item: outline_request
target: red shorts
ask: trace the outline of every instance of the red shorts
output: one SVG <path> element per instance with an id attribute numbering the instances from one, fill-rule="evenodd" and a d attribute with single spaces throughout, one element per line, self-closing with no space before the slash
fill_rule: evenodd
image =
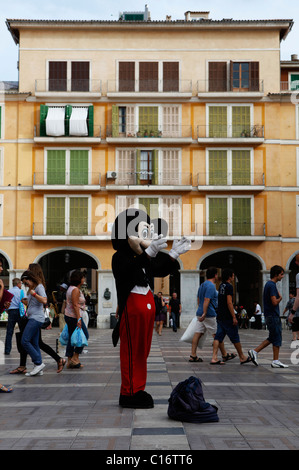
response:
<path id="1" fill-rule="evenodd" d="M 132 395 L 145 388 L 147 375 L 147 358 L 150 352 L 155 316 L 155 304 L 153 295 L 150 291 L 145 295 L 130 293 L 126 305 L 122 314 L 120 326 L 120 344 L 121 384 L 121 395 Z"/>

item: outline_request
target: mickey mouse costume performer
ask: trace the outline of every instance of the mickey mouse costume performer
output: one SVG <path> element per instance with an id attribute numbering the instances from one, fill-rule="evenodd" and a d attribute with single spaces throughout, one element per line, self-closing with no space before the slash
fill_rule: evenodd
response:
<path id="1" fill-rule="evenodd" d="M 155 315 L 155 303 L 151 288 L 151 283 L 154 277 L 164 277 L 180 268 L 177 258 L 191 248 L 191 242 L 184 237 L 180 241 L 174 240 L 172 248 L 168 253 L 161 253 L 161 250 L 167 248 L 167 242 L 163 235 L 154 234 L 155 224 L 159 220 L 161 226 L 163 220 L 157 219 L 152 224 L 149 217 L 145 212 L 134 208 L 121 212 L 115 220 L 112 231 L 112 245 L 116 251 L 112 258 L 112 269 L 116 285 L 118 305 L 118 322 L 112 334 L 114 347 L 120 341 L 121 387 L 120 392 L 119 405 L 128 408 L 152 408 L 154 404 L 152 397 L 145 390 L 147 374 L 147 358 L 150 351 Z"/>

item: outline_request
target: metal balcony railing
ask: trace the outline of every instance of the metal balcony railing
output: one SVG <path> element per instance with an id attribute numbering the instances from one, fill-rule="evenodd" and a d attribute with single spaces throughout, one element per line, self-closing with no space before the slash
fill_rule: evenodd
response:
<path id="1" fill-rule="evenodd" d="M 183 226 L 184 236 L 192 235 L 197 236 L 209 236 L 226 237 L 230 236 L 257 237 L 265 237 L 265 223 L 252 223 L 247 221 L 243 221 L 237 220 L 233 221 L 230 219 L 219 219 L 214 221 L 207 224 L 201 223 L 190 224 L 190 226 Z"/>
<path id="2" fill-rule="evenodd" d="M 86 128 L 83 129 L 83 126 L 76 126 L 76 130 L 72 131 L 72 127 L 70 125 L 70 120 L 65 120 L 61 130 L 60 129 L 53 132 L 47 133 L 46 125 L 45 124 L 41 127 L 40 123 L 36 124 L 34 128 L 34 137 L 67 137 L 71 138 L 76 139 L 84 137 L 88 138 L 89 137 L 101 138 L 101 126 L 96 126 L 91 124 L 87 118 L 86 123 Z"/>
<path id="3" fill-rule="evenodd" d="M 93 236 L 97 235 L 96 231 L 97 223 L 92 223 L 86 219 L 68 221 L 60 220 L 52 218 L 48 218 L 43 222 L 33 222 L 32 231 L 32 236 L 74 236 L 78 237 L 89 236 Z"/>
<path id="4" fill-rule="evenodd" d="M 208 185 L 215 186 L 264 186 L 264 173 L 251 172 L 241 171 L 237 170 L 232 172 L 228 172 L 220 170 L 214 170 L 208 174 L 203 172 L 197 174 L 197 186 L 204 186 Z"/>
<path id="5" fill-rule="evenodd" d="M 181 172 L 170 170 L 166 170 L 162 172 L 156 172 L 144 170 L 139 170 L 141 171 L 123 172 L 117 171 L 115 179 L 107 178 L 107 184 L 124 185 L 140 185 L 142 190 L 142 185 L 174 186 L 188 186 L 192 185 L 192 174 L 187 172 Z"/>
<path id="6" fill-rule="evenodd" d="M 283 91 L 298 91 L 299 93 L 299 80 L 294 80 L 290 82 L 288 81 L 281 81 L 280 84 L 280 90 Z"/>
<path id="7" fill-rule="evenodd" d="M 80 92 L 84 93 L 89 92 L 102 94 L 102 84 L 101 80 L 79 79 L 35 79 L 35 92 Z"/>
<path id="8" fill-rule="evenodd" d="M 85 185 L 101 185 L 101 174 L 96 172 L 92 172 L 84 171 L 79 172 L 51 171 L 49 170 L 45 172 L 35 172 L 33 179 L 33 184 L 39 186 L 59 185 L 68 187 L 74 185 L 84 186 Z"/>
<path id="9" fill-rule="evenodd" d="M 248 93 L 257 92 L 264 93 L 264 81 L 259 79 L 237 80 L 233 80 L 203 79 L 197 81 L 197 93 L 218 92 L 232 92 L 236 93 L 241 92 Z"/>
<path id="10" fill-rule="evenodd" d="M 251 139 L 260 138 L 264 138 L 264 126 L 256 124 L 252 126 L 250 125 L 244 125 L 240 124 L 236 125 L 227 125 L 212 124 L 208 125 L 201 125 L 197 126 L 197 132 L 198 138 L 219 138 L 223 139 L 234 138 L 247 138 Z"/>
<path id="11" fill-rule="evenodd" d="M 126 92 L 131 93 L 139 93 L 143 92 L 154 93 L 192 93 L 192 80 L 163 79 L 165 80 L 154 79 L 134 80 L 107 80 L 107 93 L 122 93 Z"/>
<path id="12" fill-rule="evenodd" d="M 108 125 L 106 129 L 106 137 L 121 138 L 178 138 L 192 138 L 192 126 L 187 126 L 176 124 L 169 124 L 160 126 L 150 125 L 137 126 L 131 125 L 121 124 L 116 126 L 112 125 Z"/>

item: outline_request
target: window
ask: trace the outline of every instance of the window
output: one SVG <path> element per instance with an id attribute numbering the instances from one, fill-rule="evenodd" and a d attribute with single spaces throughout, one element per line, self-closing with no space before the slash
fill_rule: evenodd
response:
<path id="1" fill-rule="evenodd" d="M 85 185 L 89 184 L 89 167 L 90 151 L 86 149 L 72 149 L 68 150 L 62 149 L 48 149 L 46 152 L 46 179 L 48 185 L 52 184 L 63 185 L 67 184 L 72 185 Z"/>
<path id="2" fill-rule="evenodd" d="M 45 211 L 46 215 L 46 220 L 45 222 L 47 235 L 77 235 L 79 236 L 88 235 L 89 231 L 89 198 L 87 197 L 72 196 L 68 197 L 45 197 L 46 209 Z"/>
<path id="3" fill-rule="evenodd" d="M 159 196 L 153 197 L 138 196 L 134 197 L 130 196 L 117 196 L 116 202 L 117 214 L 130 207 L 140 208 L 146 211 L 152 219 L 159 217 L 163 218 L 168 224 L 168 236 L 181 236 L 181 198 L 176 196 L 169 196 L 163 197 Z"/>
<path id="4" fill-rule="evenodd" d="M 231 137 L 235 138 L 244 137 L 252 137 L 251 126 L 252 106 L 241 106 L 235 105 L 221 106 L 209 105 L 208 108 L 209 137 L 218 138 L 222 138 Z"/>
<path id="5" fill-rule="evenodd" d="M 4 104 L 1 104 L 0 102 L 0 139 L 3 139 L 4 137 Z"/>
<path id="6" fill-rule="evenodd" d="M 0 236 L 3 236 L 3 208 L 4 196 L 2 195 L 0 195 Z"/>
<path id="7" fill-rule="evenodd" d="M 54 106 L 40 105 L 40 136 L 42 137 L 53 136 L 51 137 L 70 136 L 76 137 L 87 136 L 92 137 L 94 134 L 94 111 L 93 106 L 73 106 L 69 105 L 59 106 Z"/>
<path id="8" fill-rule="evenodd" d="M 1 187 L 4 183 L 4 150 L 1 146 L 0 148 L 0 185 Z"/>
<path id="9" fill-rule="evenodd" d="M 230 62 L 209 62 L 209 73 L 208 77 L 209 83 L 209 91 L 260 91 L 259 74 L 259 62 L 236 62 L 232 61 Z"/>
<path id="10" fill-rule="evenodd" d="M 48 87 L 49 91 L 70 91 L 74 92 L 81 91 L 89 91 L 90 67 L 90 63 L 85 61 L 49 61 L 48 65 L 49 69 L 49 80 Z"/>
<path id="11" fill-rule="evenodd" d="M 118 64 L 118 91 L 123 92 L 179 92 L 179 62 L 160 62 L 135 62 L 131 61 L 125 62 L 120 61 Z"/>
<path id="12" fill-rule="evenodd" d="M 226 150 L 220 149 L 208 150 L 208 185 L 251 185 L 251 150 L 243 149 L 230 149 Z"/>
<path id="13" fill-rule="evenodd" d="M 225 236 L 227 235 L 238 236 L 252 235 L 252 211 L 253 197 L 210 197 L 208 200 L 208 234 L 216 236 Z"/>

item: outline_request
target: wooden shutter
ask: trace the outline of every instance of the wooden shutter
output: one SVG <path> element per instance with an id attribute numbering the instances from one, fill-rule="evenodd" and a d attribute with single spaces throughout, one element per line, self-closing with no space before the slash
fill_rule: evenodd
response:
<path id="1" fill-rule="evenodd" d="M 181 213 L 180 198 L 175 196 L 173 197 L 163 197 L 162 199 L 161 212 L 162 210 L 161 216 L 168 224 L 168 235 L 170 236 L 181 237 Z"/>
<path id="2" fill-rule="evenodd" d="M 139 197 L 138 199 L 139 207 L 143 205 L 142 209 L 144 208 L 146 212 L 150 217 L 151 218 L 158 218 L 159 216 L 158 205 L 159 207 L 159 200 L 158 198 L 146 197 Z"/>
<path id="3" fill-rule="evenodd" d="M 222 138 L 227 136 L 227 106 L 209 106 L 209 137 Z"/>
<path id="4" fill-rule="evenodd" d="M 88 173 L 89 155 L 88 150 L 70 150 L 70 184 L 75 185 L 88 185 L 89 181 L 88 180 Z"/>
<path id="5" fill-rule="evenodd" d="M 162 109 L 163 113 L 163 122 L 162 137 L 181 137 L 182 134 L 180 122 L 180 106 L 174 105 L 164 105 Z"/>
<path id="6" fill-rule="evenodd" d="M 250 150 L 232 150 L 232 185 L 251 185 L 250 164 Z"/>
<path id="7" fill-rule="evenodd" d="M 163 92 L 178 92 L 179 90 L 179 62 L 163 62 Z"/>
<path id="8" fill-rule="evenodd" d="M 48 106 L 44 105 L 40 105 L 40 136 L 42 137 L 46 136 L 46 119 L 48 111 Z M 1 130 L 1 125 L 0 127 L 0 132 Z"/>
<path id="9" fill-rule="evenodd" d="M 248 106 L 233 106 L 232 109 L 232 137 L 250 137 L 250 107 Z"/>
<path id="10" fill-rule="evenodd" d="M 67 91 L 67 62 L 63 62 L 57 61 L 59 62 L 50 61 L 49 64 L 49 91 Z"/>
<path id="11" fill-rule="evenodd" d="M 112 137 L 119 137 L 119 107 L 116 105 L 112 105 Z"/>
<path id="12" fill-rule="evenodd" d="M 86 92 L 89 91 L 90 66 L 90 62 L 79 62 L 75 61 L 71 63 L 71 91 L 82 91 Z"/>
<path id="13" fill-rule="evenodd" d="M 65 235 L 65 197 L 52 197 L 47 199 L 47 235 Z"/>
<path id="14" fill-rule="evenodd" d="M 60 184 L 64 185 L 66 181 L 65 182 L 66 160 L 66 150 L 47 150 L 47 184 L 49 185 Z"/>
<path id="15" fill-rule="evenodd" d="M 135 184 L 135 151 L 133 150 L 123 149 L 118 151 L 117 155 L 118 163 L 118 171 L 116 184 L 122 184 L 131 185 Z"/>
<path id="16" fill-rule="evenodd" d="M 93 137 L 94 135 L 94 109 L 93 105 L 90 105 L 88 108 L 88 135 L 89 137 Z"/>
<path id="17" fill-rule="evenodd" d="M 259 80 L 259 62 L 250 62 L 249 65 L 249 90 L 254 91 L 260 91 Z"/>
<path id="18" fill-rule="evenodd" d="M 161 184 L 176 185 L 181 184 L 181 178 L 179 156 L 180 155 L 178 150 L 173 150 L 163 149 L 162 154 L 162 160 L 161 179 Z M 183 183 L 186 184 L 190 184 L 190 181 Z"/>
<path id="19" fill-rule="evenodd" d="M 150 131 L 151 131 L 155 133 L 158 133 L 158 107 L 154 106 L 140 106 L 139 109 L 139 129 L 142 134 L 145 135 L 145 131 L 147 131 L 149 137 Z"/>
<path id="20" fill-rule="evenodd" d="M 209 150 L 209 185 L 227 185 L 227 150 Z"/>
<path id="21" fill-rule="evenodd" d="M 209 235 L 227 235 L 228 232 L 227 227 L 228 222 L 227 199 L 225 198 L 209 198 Z"/>
<path id="22" fill-rule="evenodd" d="M 134 92 L 135 90 L 135 62 L 119 62 L 119 91 L 122 92 Z"/>
<path id="23" fill-rule="evenodd" d="M 251 198 L 233 198 L 232 201 L 232 235 L 251 235 Z"/>
<path id="24" fill-rule="evenodd" d="M 139 65 L 139 91 L 149 92 L 153 92 L 158 91 L 158 62 L 140 62 Z"/>
<path id="25" fill-rule="evenodd" d="M 225 62 L 209 62 L 209 90 L 210 92 L 217 91 L 228 91 L 227 82 L 227 63 Z"/>
<path id="26" fill-rule="evenodd" d="M 69 121 L 70 123 L 70 119 L 72 112 L 72 105 L 66 105 L 65 108 L 65 135 L 68 136 L 69 136 L 69 132 L 70 126 Z"/>
<path id="27" fill-rule="evenodd" d="M 88 235 L 88 198 L 80 197 L 70 197 L 69 228 L 69 235 Z"/>
<path id="28" fill-rule="evenodd" d="M 151 181 L 153 185 L 158 185 L 159 183 L 159 177 L 158 158 L 158 150 L 156 149 L 155 148 L 152 152 L 152 170 Z"/>

